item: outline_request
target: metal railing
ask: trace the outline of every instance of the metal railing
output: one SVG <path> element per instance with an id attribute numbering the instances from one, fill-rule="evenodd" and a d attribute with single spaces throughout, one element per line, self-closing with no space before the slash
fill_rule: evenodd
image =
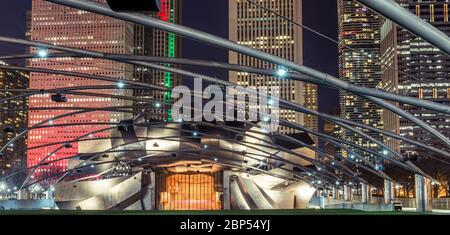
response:
<path id="1" fill-rule="evenodd" d="M 432 201 L 432 208 L 435 209 L 446 210 L 450 210 L 450 198 L 433 198 Z M 398 201 L 402 202 L 402 206 L 406 208 L 416 208 L 416 202 L 415 198 L 397 198 Z"/>
<path id="2" fill-rule="evenodd" d="M 432 199 L 432 207 L 433 209 L 450 210 L 450 198 L 434 198 L 436 199 Z"/>

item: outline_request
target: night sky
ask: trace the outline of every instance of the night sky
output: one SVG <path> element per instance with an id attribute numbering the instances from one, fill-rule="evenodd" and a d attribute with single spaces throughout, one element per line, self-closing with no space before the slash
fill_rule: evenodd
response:
<path id="1" fill-rule="evenodd" d="M 187 26 L 206 31 L 219 36 L 228 37 L 228 25 L 227 21 L 228 13 L 228 7 L 227 0 L 183 0 L 183 24 Z M 304 30 L 304 64 L 318 70 L 337 76 L 338 66 L 337 45 L 316 35 Z M 333 38 L 337 38 L 337 19 L 336 0 L 303 0 L 303 24 L 321 32 Z M 0 35 L 24 38 L 25 24 L 25 11 L 31 8 L 31 0 L 1 0 L 9 2 L 0 9 Z M 183 58 L 189 58 L 202 59 L 227 62 L 228 56 L 228 51 L 186 39 L 183 42 Z M 336 90 L 332 90 L 325 88 L 319 88 L 319 107 L 321 111 L 327 112 L 338 106 L 338 94 Z M 201 69 L 193 67 L 184 67 L 185 69 L 217 77 L 223 79 L 227 79 L 228 73 L 222 70 L 206 69 Z M 0 55 L 4 55 L 25 52 L 25 48 L 20 46 L 0 44 Z"/>

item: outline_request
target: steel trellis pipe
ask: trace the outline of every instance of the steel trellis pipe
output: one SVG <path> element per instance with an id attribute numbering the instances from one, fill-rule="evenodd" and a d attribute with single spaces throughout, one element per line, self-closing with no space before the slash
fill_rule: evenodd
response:
<path id="1" fill-rule="evenodd" d="M 98 57 L 99 53 L 91 52 L 90 52 L 91 55 L 97 55 Z M 78 52 L 81 51 L 83 50 L 74 49 L 72 50 L 73 52 L 78 51 Z M 155 66 L 155 68 L 158 68 L 158 66 Z M 164 68 L 164 66 L 160 66 L 163 68 Z M 250 49 L 249 47 L 248 49 Z"/>
<path id="2" fill-rule="evenodd" d="M 83 162 L 84 162 L 88 161 L 109 150 L 111 150 L 125 146 L 130 144 L 137 143 L 144 141 L 146 141 L 145 139 L 143 140 L 138 140 L 130 143 L 126 143 L 121 145 L 115 146 L 107 150 L 93 156 L 88 159 L 85 160 L 77 166 L 78 167 L 83 164 Z M 70 174 L 75 169 L 70 169 L 61 177 L 59 178 L 57 182 L 59 182 Z M 300 168 L 302 168 L 307 172 L 309 172 L 310 171 L 306 168 L 300 166 Z M 255 150 L 265 152 L 264 150 L 259 150 L 254 147 L 250 147 L 250 148 L 254 148 Z M 175 136 L 171 138 L 174 138 L 179 136 Z M 178 150 L 174 152 L 181 152 Z M 176 141 L 182 141 L 180 140 L 173 140 Z M 150 139 L 155 139 L 153 138 L 147 138 Z M 267 153 L 265 154 L 269 154 L 271 153 Z M 166 139 L 169 140 L 170 142 L 170 139 Z M 324 180 L 326 179 L 321 179 Z M 193 138 L 192 136 L 191 138 Z M 249 147 L 248 145 L 247 147 Z"/>
<path id="3" fill-rule="evenodd" d="M 344 123 L 349 122 L 354 125 L 358 125 L 367 126 L 365 125 L 356 123 L 339 118 L 329 115 L 320 113 L 303 107 L 294 103 L 280 99 L 280 103 L 287 104 L 287 108 L 301 112 L 318 116 L 323 117 L 333 120 L 337 120 Z M 136 63 L 143 66 L 150 66 L 150 67 L 162 70 L 167 70 L 171 72 L 177 73 L 192 77 L 198 77 L 203 75 L 196 74 L 191 72 L 187 72 L 183 70 L 176 69 L 163 66 L 146 63 Z M 235 85 L 235 84 L 218 79 L 202 76 L 204 78 L 217 83 L 225 85 Z M 56 48 L 60 50 L 73 51 L 73 50 L 80 51 L 84 51 L 79 49 L 66 48 L 52 45 L 47 46 L 51 48 Z M 36 72 L 37 71 L 45 71 L 49 73 L 59 74 L 61 72 L 55 70 L 43 69 L 37 68 Z M 402 166 L 406 169 L 407 168 L 416 173 L 416 169 L 408 167 L 404 165 Z M 395 160 L 394 158 L 390 160 L 396 163 L 402 165 L 402 163 Z M 25 41 L 22 43 L 30 44 L 34 44 L 36 43 L 29 42 L 22 40 L 18 41 Z M 77 76 L 77 73 L 70 73 L 72 74 L 67 76 Z M 27 70 L 32 71 L 36 68 L 26 68 Z M 14 69 L 19 70 L 22 68 L 20 67 L 14 67 Z M 91 76 L 85 74 L 85 78 Z M 88 54 L 93 54 L 96 52 L 91 52 Z M 10 141 L 16 141 L 15 137 L 14 139 Z M 25 134 L 24 132 L 19 135 Z M 41 42 L 37 44 L 42 44 Z M 366 127 L 369 128 L 369 126 Z"/>
<path id="4" fill-rule="evenodd" d="M 64 71 L 48 69 L 44 68 L 37 68 L 33 67 L 33 68 L 14 66 L 10 66 L 0 65 L 0 69 L 13 70 L 31 72 L 41 73 L 54 74 L 69 76 L 76 77 L 80 77 L 92 79 L 97 80 L 112 82 L 116 83 L 117 82 L 122 82 L 126 84 L 137 86 L 141 86 L 150 88 L 155 89 L 161 89 L 161 87 L 145 83 L 130 81 L 131 80 L 120 79 L 102 76 L 89 74 L 80 73 Z"/>
<path id="5" fill-rule="evenodd" d="M 22 92 L 22 94 L 12 96 L 0 99 L 0 103 L 20 98 L 32 96 L 40 94 L 59 94 L 57 93 L 66 94 L 84 96 L 96 96 L 100 97 L 101 96 L 110 98 L 123 99 L 127 99 L 135 101 L 140 101 L 145 102 L 150 100 L 128 96 L 114 95 L 99 93 L 85 92 L 81 92 L 81 90 L 112 90 L 117 89 L 117 86 L 81 86 L 77 87 L 68 87 L 53 89 L 42 89 L 38 90 L 34 89 L 9 89 L 6 91 L 14 92 Z M 156 90 L 154 89 L 147 89 L 144 87 L 126 87 L 124 88 L 119 88 L 122 90 Z M 0 91 L 5 91 L 4 89 Z"/>
<path id="6" fill-rule="evenodd" d="M 144 62 L 155 62 L 175 64 L 193 65 L 210 67 L 221 68 L 234 71 L 246 72 L 270 76 L 276 76 L 276 71 L 239 65 L 208 61 L 172 58 L 160 57 L 152 57 L 133 55 L 109 54 L 105 54 L 105 58 L 113 60 L 130 60 Z M 450 146 L 450 140 L 441 133 L 427 124 L 427 123 L 405 111 L 393 105 L 378 98 L 356 94 L 367 99 L 376 104 L 391 111 L 404 118 L 418 125 L 439 139 L 448 146 Z M 293 77 L 301 81 L 315 84 L 328 86 L 328 85 L 304 75 L 296 73 L 288 73 L 286 77 Z M 384 131 L 382 132 L 378 131 L 378 133 L 413 144 L 408 138 Z M 442 155 L 450 157 L 450 154 L 444 154 L 441 150 L 415 142 L 420 145 L 420 147 L 425 148 L 438 153 Z M 5 58 L 33 58 L 33 54 L 0 57 L 0 59 Z M 57 53 L 55 54 L 50 54 L 50 57 L 78 56 L 65 53 Z"/>
<path id="7" fill-rule="evenodd" d="M 89 135 L 90 134 L 86 134 L 86 135 L 79 137 L 79 139 L 83 138 Z M 60 147 L 55 151 L 57 151 L 63 147 L 63 145 L 60 146 L 62 147 Z M 110 128 L 108 128 L 104 130 L 98 130 L 100 131 L 104 131 L 108 129 L 112 129 Z M 44 160 L 50 156 L 52 155 L 50 153 Z M 298 154 L 294 152 L 295 153 L 291 153 L 291 154 L 298 155 Z M 251 137 L 254 138 L 256 137 Z M 314 164 L 313 161 L 312 163 Z"/>
<path id="8" fill-rule="evenodd" d="M 309 162 L 314 165 L 318 165 L 319 162 L 317 160 L 310 158 L 305 155 L 289 150 L 281 146 L 269 142 L 258 137 L 254 136 L 241 132 L 236 132 L 235 132 L 263 142 L 270 145 L 264 145 L 253 143 L 248 143 L 249 144 L 257 145 L 257 146 L 269 148 L 291 154 L 304 160 Z M 239 142 L 231 139 L 227 139 L 227 141 L 230 141 L 236 144 L 239 144 L 253 149 L 257 151 L 261 151 L 267 154 L 271 154 L 260 149 L 259 150 L 251 146 L 245 145 L 241 143 L 246 143 L 248 142 L 244 141 Z M 196 122 L 196 124 L 201 125 L 205 125 L 222 128 L 226 130 L 233 131 L 231 128 L 224 127 L 224 126 L 209 124 L 202 122 Z M 296 165 L 306 171 L 309 170 L 294 163 L 288 161 L 284 159 L 277 159 L 280 161 L 286 161 L 287 163 Z M 167 129 L 178 130 L 178 128 L 168 127 L 164 126 L 162 127 L 157 127 L 155 128 Z M 148 139 L 157 139 L 157 137 L 153 138 L 147 138 L 143 140 L 139 140 L 134 142 L 133 143 L 139 143 Z M 214 137 L 204 133 L 199 133 L 200 135 L 210 137 Z M 115 148 L 128 145 L 132 143 L 126 143 L 119 146 L 115 146 Z M 184 132 L 188 132 L 193 133 L 193 131 L 183 130 Z"/>
<path id="9" fill-rule="evenodd" d="M 182 70 L 170 68 L 164 67 L 166 66 L 155 65 L 147 63 L 134 63 L 139 65 L 146 66 L 162 70 L 164 70 L 189 76 L 196 77 L 200 75 Z M 299 112 L 309 113 L 313 115 L 326 116 L 322 114 L 305 108 L 301 106 L 291 102 L 283 100 L 281 102 L 291 106 L 295 111 L 304 110 Z M 67 48 L 56 46 L 46 44 L 50 48 L 51 48 L 83 54 L 83 52 L 83 50 L 79 49 Z M 209 78 L 204 76 L 203 78 L 207 78 L 211 81 L 214 81 L 220 84 L 229 85 L 235 85 L 235 84 L 227 82 L 217 79 L 213 78 Z M 17 40 L 24 44 L 35 44 L 37 42 L 32 43 L 24 40 Z M 84 53 L 89 55 L 96 54 L 100 57 L 102 56 L 102 53 L 90 52 L 88 53 Z M 408 168 L 414 172 L 417 170 L 409 167 L 402 166 Z M 402 164 L 394 159 L 391 160 L 398 164 Z M 343 122 L 348 121 L 337 118 L 338 120 Z M 37 44 L 41 45 L 45 43 L 37 43 Z M 52 71 L 56 74 L 58 72 Z M 26 68 L 29 69 L 31 68 Z"/>
<path id="10" fill-rule="evenodd" d="M 85 113 L 83 112 L 92 112 L 97 110 L 99 109 L 87 109 L 79 107 L 75 108 L 63 108 L 65 109 L 72 110 L 72 109 L 76 110 L 81 109 L 86 109 L 81 112 Z M 301 144 L 305 145 L 305 144 L 297 140 L 293 139 L 290 140 Z M 30 129 L 35 129 L 43 126 L 39 125 L 37 126 L 30 127 Z M 40 109 L 44 110 L 51 110 L 54 108 L 47 108 L 46 109 L 45 107 Z M 59 119 L 59 117 L 55 117 L 50 120 L 55 120 Z M 108 110 L 111 108 L 102 108 L 102 110 Z M 21 135 L 29 130 L 27 130 L 20 134 Z M 313 148 L 313 151 L 318 151 Z M 118 110 L 110 110 L 113 111 L 113 112 Z M 291 153 L 295 155 L 297 154 L 295 153 Z M 319 154 L 321 153 L 319 152 L 318 152 Z M 62 115 L 65 116 L 67 115 Z M 71 112 L 70 114 L 72 114 Z M 203 125 L 205 125 L 204 123 Z M 50 127 L 52 127 L 51 125 Z"/>
<path id="11" fill-rule="evenodd" d="M 308 147 L 312 147 L 310 146 L 305 144 L 297 140 L 293 139 L 291 140 L 299 143 L 304 146 Z M 212 124 L 207 123 L 203 123 L 203 122 L 199 124 L 204 125 L 212 125 Z M 83 138 L 83 136 L 82 136 L 77 139 Z M 233 128 L 226 128 L 229 129 L 235 129 Z M 298 155 L 294 153 L 292 153 L 295 155 Z M 319 154 L 322 152 L 318 152 Z M 382 176 L 380 175 L 380 177 L 384 177 Z M 238 133 L 241 133 L 241 129 L 240 132 Z M 370 172 L 370 169 L 366 169 L 369 170 Z M 217 126 L 215 125 L 213 125 L 213 126 Z M 61 148 L 60 146 L 59 150 Z M 49 145 L 44 145 L 47 146 Z M 350 169 L 345 169 L 348 170 Z M 139 126 L 141 126 L 140 124 Z M 259 133 L 258 131 L 257 133 Z M 61 146 L 63 146 L 62 144 Z M 315 150 L 314 148 L 313 150 Z"/>
<path id="12" fill-rule="evenodd" d="M 420 37 L 431 44 L 435 46 L 450 56 L 450 39 L 447 35 L 419 17 L 415 15 L 397 3 L 391 0 L 355 0 L 366 6 L 396 23 L 404 28 Z"/>
<path id="13" fill-rule="evenodd" d="M 385 133 L 390 136 L 397 136 L 396 138 L 411 142 L 413 141 L 404 137 L 382 130 L 366 125 L 335 117 L 331 115 L 319 113 L 319 112 L 305 108 L 292 102 L 280 99 L 280 103 L 285 107 L 289 109 L 321 117 L 326 119 L 330 119 L 351 125 L 356 126 L 374 131 L 380 133 Z M 27 40 L 7 38 L 7 42 L 22 44 L 27 45 L 40 46 L 44 46 L 48 48 L 75 53 L 82 55 L 89 56 L 93 56 L 97 58 L 104 58 L 105 55 L 97 52 L 87 51 L 81 49 L 77 49 L 58 46 L 53 45 L 40 42 L 32 42 Z M 228 85 L 235 86 L 236 84 L 217 79 L 186 71 L 154 64 L 139 62 L 127 61 L 130 63 L 159 70 L 175 73 L 190 77 L 201 77 L 206 80 L 220 84 L 224 85 Z M 435 149 L 435 151 L 439 152 L 445 156 L 450 156 L 449 154 L 435 148 L 421 144 L 416 141 L 414 143 L 417 145 L 421 145 L 426 148 L 430 149 Z M 49 73 L 53 73 L 58 74 L 58 72 L 53 70 L 43 69 Z M 25 68 L 30 72 L 33 68 Z M 15 68 L 20 70 L 20 67 L 15 67 Z M 383 106 L 383 101 L 379 104 Z M 121 60 L 117 60 L 123 62 L 128 62 Z M 406 118 L 411 120 L 409 117 L 404 117 Z M 3 37 L 0 37 L 0 42 Z M 90 76 L 88 75 L 84 75 L 85 77 Z"/>
<path id="14" fill-rule="evenodd" d="M 295 143 L 311 149 L 321 155 L 332 160 L 328 156 L 329 154 L 322 150 L 314 146 L 309 145 L 297 140 L 284 135 L 285 134 L 277 134 L 282 138 Z M 353 152 L 344 146 L 339 144 L 338 145 L 334 144 L 337 142 L 331 142 L 325 138 L 324 140 L 333 144 L 340 148 L 346 149 L 348 151 L 352 153 Z M 373 168 L 375 167 L 364 158 L 355 153 L 354 154 L 358 157 L 363 161 Z M 66 142 L 61 142 L 59 143 L 53 143 L 42 145 L 44 147 L 61 144 L 62 147 Z M 239 128 L 228 127 L 227 130 L 238 130 L 240 134 L 243 130 Z M 201 122 L 200 123 L 196 122 L 195 125 L 204 125 L 211 126 L 212 124 Z M 264 133 L 249 130 L 248 132 L 259 134 L 267 135 Z M 312 134 L 317 135 L 316 133 L 312 132 L 305 127 L 304 131 Z M 376 174 L 382 178 L 386 178 L 388 176 L 377 173 L 373 174 Z M 103 123 L 106 125 L 118 125 L 121 123 Z M 94 125 L 94 123 L 80 123 L 79 125 L 89 125 Z M 133 124 L 133 126 L 149 126 L 151 125 Z M 246 124 L 259 128 L 257 125 L 250 123 L 246 123 Z M 342 158 L 347 161 L 353 164 L 357 164 L 345 158 Z M 68 126 L 74 124 L 61 124 L 60 126 Z M 49 126 L 40 126 L 39 128 L 46 128 Z M 366 170 L 371 171 L 368 167 Z M 319 135 L 319 138 L 324 138 Z M 295 130 L 299 128 L 294 127 Z M 52 125 L 53 127 L 58 125 Z M 79 137 L 83 139 L 83 136 Z M 220 128 L 222 126 L 217 126 Z M 84 137 L 88 135 L 87 133 Z M 152 124 L 151 126 L 153 126 L 153 122 Z M 326 136 L 328 135 L 323 134 Z M 283 123 L 280 124 L 283 125 Z M 37 147 L 32 147 L 35 148 Z M 332 156 L 335 157 L 337 156 Z M 361 166 L 364 167 L 366 166 Z"/>
<path id="15" fill-rule="evenodd" d="M 86 108 L 78 107 L 76 108 L 70 108 L 70 110 L 75 109 L 82 109 L 86 110 Z M 79 87 L 71 87 L 71 89 L 77 90 L 81 88 Z M 315 149 L 313 146 L 308 146 L 310 145 L 306 146 L 312 148 L 310 147 L 313 147 L 314 149 L 312 150 L 318 151 L 318 149 Z M 95 88 L 106 88 L 107 86 L 106 87 L 102 86 L 97 87 Z M 82 87 L 85 89 L 89 89 L 91 87 Z M 302 144 L 305 146 L 307 145 L 306 144 L 299 142 Z M 43 109 L 47 109 L 45 108 L 40 108 Z M 54 126 L 56 125 L 52 125 L 52 127 Z M 319 154 L 322 152 L 318 152 Z M 52 109 L 54 108 L 49 108 Z"/>
<path id="16" fill-rule="evenodd" d="M 109 107 L 99 108 L 95 110 L 89 109 L 91 110 L 84 110 L 67 113 L 56 116 L 52 118 L 47 119 L 32 126 L 28 128 L 14 137 L 14 138 L 9 141 L 0 149 L 0 153 L 4 151 L 10 144 L 15 142 L 18 139 L 24 136 L 28 131 L 32 129 L 40 126 L 53 120 L 61 119 L 62 118 L 72 116 L 79 114 L 87 113 L 91 112 L 102 111 L 119 112 L 126 113 L 139 113 L 134 111 L 128 110 L 121 110 L 117 109 L 116 110 L 117 106 L 111 106 L 113 107 Z"/>
<path id="17" fill-rule="evenodd" d="M 236 167 L 239 168 L 249 168 L 263 174 L 268 175 L 285 180 L 298 180 L 296 179 L 295 179 L 273 173 L 269 171 L 261 170 L 261 169 L 250 166 L 243 166 L 240 164 L 236 163 L 233 161 L 230 163 L 218 162 L 207 159 L 201 159 L 201 161 L 210 163 L 222 166 Z M 58 175 L 59 174 L 65 174 L 69 171 L 65 171 L 63 172 L 59 172 L 40 180 L 32 183 L 25 186 L 23 187 L 27 188 L 33 185 L 53 177 Z M 160 154 L 156 154 L 149 156 L 142 156 L 143 158 L 156 157 L 160 155 L 165 153 L 158 153 Z M 304 177 L 300 177 L 301 179 L 314 185 L 316 184 L 312 182 L 310 182 L 312 181 Z M 96 164 L 92 164 L 90 165 L 82 166 L 75 169 L 74 170 L 85 168 Z M 191 153 L 187 152 L 189 151 L 184 151 L 188 154 L 194 155 L 198 155 L 199 154 L 193 152 Z M 104 163 L 100 163 L 96 165 L 106 164 L 111 162 L 106 162 Z M 328 184 L 332 185 L 329 181 Z M 170 151 L 166 152 L 170 154 Z M 63 175 L 60 179 L 64 177 Z"/>
<path id="18" fill-rule="evenodd" d="M 341 89 L 357 93 L 395 101 L 425 108 L 443 113 L 450 114 L 450 107 L 437 103 L 399 95 L 375 89 L 366 88 L 354 85 L 322 72 L 309 68 L 270 54 L 248 47 L 240 45 L 236 43 L 220 37 L 187 27 L 163 21 L 143 15 L 126 13 L 118 13 L 111 10 L 105 5 L 83 0 L 46 0 L 46 1 L 79 9 L 84 10 L 119 19 L 170 32 L 217 46 L 221 47 L 264 60 L 293 70 L 312 77 Z"/>
<path id="19" fill-rule="evenodd" d="M 318 154 L 330 159 L 327 153 L 317 148 L 317 147 L 306 144 L 300 141 L 290 137 L 283 134 L 276 134 L 279 136 L 284 139 L 288 139 L 287 140 L 311 149 L 312 150 L 318 153 Z M 292 127 L 295 129 L 299 129 L 311 134 L 316 135 L 318 134 L 316 133 L 311 131 L 307 128 L 305 127 L 301 129 L 297 127 Z M 364 158 L 355 153 L 354 153 L 356 157 L 357 155 L 362 161 L 367 162 L 369 166 L 374 167 L 373 165 Z M 197 125 L 216 126 L 216 125 L 211 124 L 203 122 L 196 122 L 195 124 Z M 239 128 L 229 127 L 227 127 L 227 130 L 238 130 L 240 134 L 243 130 Z M 339 144 L 338 144 L 337 147 L 346 149 L 347 151 L 351 152 L 353 152 L 344 146 Z M 267 136 L 267 134 L 249 130 L 248 132 L 249 132 L 257 134 L 261 134 Z M 247 125 L 251 125 L 251 126 L 259 128 L 258 125 L 246 122 Z M 147 124 L 146 125 L 140 124 L 139 124 L 133 124 L 133 126 L 151 126 Z M 386 178 L 387 176 L 381 174 L 375 173 L 373 174 L 377 174 L 382 178 Z M 344 158 L 343 159 L 347 161 L 348 161 L 353 164 L 357 164 L 356 163 L 351 161 Z M 325 139 L 325 141 L 329 142 L 335 145 L 336 142 L 330 142 L 329 140 Z M 48 146 L 53 145 L 55 144 L 46 144 L 42 146 Z M 320 135 L 318 135 L 319 138 L 324 138 Z M 358 148 L 360 146 L 355 145 L 355 148 Z M 65 144 L 63 143 L 55 143 L 58 144 Z M 110 124 L 114 126 L 115 123 Z M 379 153 L 374 152 L 375 155 Z M 217 126 L 217 127 L 222 128 L 221 126 Z M 282 125 L 285 123 L 279 123 Z M 324 134 L 323 134 L 325 136 L 329 136 Z M 67 124 L 65 125 L 69 125 L 71 124 Z"/>
<path id="20" fill-rule="evenodd" d="M 96 163 L 87 165 L 79 166 L 75 168 L 61 172 L 58 172 L 39 180 L 24 186 L 23 188 L 27 188 L 36 184 L 43 181 L 47 180 L 60 174 L 64 175 L 60 177 L 55 184 L 64 178 L 71 171 L 97 165 L 101 165 L 115 162 L 117 161 L 108 161 L 106 162 Z M 283 176 L 275 175 L 268 171 L 263 171 L 265 170 L 258 169 L 259 172 L 265 174 L 269 175 L 286 180 L 294 180 L 296 179 L 287 178 Z M 152 155 L 142 156 L 139 158 L 144 158 L 155 157 L 158 155 L 160 155 L 173 152 L 175 151 L 159 151 L 163 153 L 157 153 Z M 238 164 L 234 164 L 233 167 L 236 167 L 243 168 L 243 166 Z M 224 166 L 224 164 L 220 162 L 216 162 L 214 161 L 215 164 Z M 255 170 L 257 170 L 257 169 L 250 166 L 245 166 L 245 168 L 251 168 Z M 307 179 L 303 178 L 302 179 L 308 182 L 311 182 Z M 120 150 L 122 151 L 117 151 L 120 152 L 128 152 L 125 150 Z M 77 156 L 72 156 L 68 158 L 73 158 Z M 181 151 L 182 152 L 192 152 L 190 151 Z M 55 160 L 52 162 L 56 162 L 60 160 Z M 143 151 L 141 150 L 133 150 L 136 151 Z M 134 160 L 130 160 L 130 162 L 132 161 L 136 161 Z M 179 152 L 178 150 L 174 152 Z M 48 188 L 51 188 L 54 184 L 53 185 Z M 203 158 L 202 161 L 204 161 Z"/>
<path id="21" fill-rule="evenodd" d="M 406 168 L 408 168 L 410 167 L 404 166 L 402 167 Z M 414 168 L 410 168 L 410 169 L 414 169 L 415 172 L 415 169 Z M 392 161 L 397 162 L 395 160 Z"/>

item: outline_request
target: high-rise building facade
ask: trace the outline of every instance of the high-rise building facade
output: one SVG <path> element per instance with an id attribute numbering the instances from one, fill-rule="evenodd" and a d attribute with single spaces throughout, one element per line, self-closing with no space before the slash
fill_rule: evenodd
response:
<path id="1" fill-rule="evenodd" d="M 76 143 L 54 152 L 58 145 L 51 145 L 40 148 L 35 148 L 54 142 L 68 141 L 91 132 L 109 127 L 103 124 L 91 125 L 97 123 L 117 122 L 132 116 L 128 114 L 116 112 L 97 111 L 80 113 L 62 118 L 56 117 L 79 110 L 67 110 L 67 108 L 89 108 L 112 107 L 130 105 L 128 101 L 119 100 L 110 98 L 73 95 L 67 95 L 67 102 L 53 102 L 50 94 L 40 94 L 29 97 L 29 107 L 28 126 L 31 127 L 47 120 L 44 125 L 75 124 L 70 126 L 33 129 L 28 134 L 28 147 L 27 166 L 34 166 L 49 155 L 48 161 L 65 158 L 69 158 L 78 154 L 78 147 Z M 33 0 L 31 18 L 31 40 L 40 41 L 63 46 L 102 52 L 106 53 L 131 54 L 133 47 L 133 24 L 80 10 L 49 3 L 42 0 Z M 131 79 L 133 74 L 133 67 L 122 63 L 104 60 L 87 58 L 62 58 L 58 59 L 46 58 L 37 58 L 29 61 L 30 66 L 35 67 L 105 76 L 120 79 Z M 115 85 L 110 82 L 74 77 L 35 73 L 30 73 L 30 89 L 52 89 L 66 87 Z M 42 166 L 36 171 L 36 176 L 43 176 L 61 172 L 66 170 L 68 161 L 64 160 L 48 165 Z M 125 90 L 118 86 L 113 90 L 96 90 L 91 92 L 108 94 L 131 95 L 129 91 Z M 103 137 L 110 137 L 110 131 L 104 131 L 89 135 L 88 138 Z M 47 50 L 44 48 L 33 48 L 32 52 Z M 51 110 L 44 109 L 51 106 Z M 97 0 L 101 3 L 105 0 Z"/>
<path id="2" fill-rule="evenodd" d="M 381 50 L 383 70 L 382 69 L 383 89 L 403 95 L 431 101 L 443 104 L 450 105 L 450 57 L 425 41 L 388 20 L 383 20 L 381 34 L 382 43 Z M 449 7 L 450 3 L 446 0 L 397 0 L 401 5 L 446 34 L 450 36 Z M 441 142 L 419 127 L 385 109 L 384 114 L 385 129 L 434 147 L 444 148 Z M 450 136 L 450 117 L 442 114 L 409 105 L 397 104 L 400 108 L 405 110 L 424 121 L 447 137 Z M 385 139 L 388 144 L 402 152 L 404 156 L 427 156 L 428 154 L 409 144 L 391 139 Z"/>
<path id="3" fill-rule="evenodd" d="M 353 84 L 369 88 L 379 88 L 381 81 L 381 63 L 379 59 L 380 41 L 380 16 L 355 0 L 338 0 L 339 51 L 339 73 L 341 79 Z M 383 128 L 382 117 L 382 108 L 354 94 L 344 91 L 340 91 L 340 112 L 342 118 L 378 128 Z M 376 144 L 348 130 L 343 129 L 339 132 L 343 139 L 365 147 L 375 148 L 378 151 L 382 151 Z M 376 133 L 368 131 L 367 134 L 376 139 L 381 141 L 383 137 Z"/>
<path id="4" fill-rule="evenodd" d="M 150 56 L 152 51 L 152 30 L 140 25 L 135 24 L 134 27 L 134 36 L 133 34 L 134 39 L 133 54 L 143 56 Z M 137 81 L 145 83 L 152 84 L 153 79 L 152 78 L 152 71 L 148 68 L 140 66 L 135 65 L 133 72 L 133 78 Z M 133 91 L 133 96 L 137 98 L 144 99 L 152 99 L 152 90 L 137 90 L 139 89 Z M 144 102 L 140 102 L 136 101 L 134 106 L 135 106 L 134 110 L 137 112 L 141 111 L 144 106 L 150 105 Z"/>
<path id="5" fill-rule="evenodd" d="M 2 103 L 1 107 L 3 111 L 0 111 L 0 146 L 4 146 L 20 132 L 24 130 L 27 126 L 27 97 L 22 97 Z M 12 145 L 7 147 L 0 158 L 0 176 L 10 173 L 11 171 L 23 169 L 26 164 L 26 140 L 22 138 L 18 140 Z M 29 77 L 28 74 L 16 71 L 6 71 L 0 70 L 0 99 L 23 93 L 28 87 L 28 81 Z M 1 61 L 0 64 L 7 65 Z"/>
<path id="6" fill-rule="evenodd" d="M 172 33 L 160 30 L 154 29 L 152 38 L 153 42 L 153 49 L 152 56 L 175 58 L 180 57 L 181 51 L 181 38 Z M 152 94 L 155 100 L 163 101 L 168 103 L 172 103 L 171 92 L 172 88 L 173 88 L 181 83 L 181 78 L 179 75 L 168 72 L 159 71 L 153 70 L 153 81 L 156 85 L 160 85 L 166 87 L 168 92 L 160 92 L 156 91 Z M 173 23 L 181 23 L 181 4 L 182 0 L 161 0 L 161 11 L 155 15 L 156 17 L 161 20 Z M 171 108 L 169 107 L 161 111 L 168 121 L 172 121 L 172 117 Z M 169 67 L 174 65 L 165 65 Z"/>
<path id="7" fill-rule="evenodd" d="M 164 57 L 175 58 L 180 57 L 181 51 L 181 38 L 175 34 L 156 29 L 146 27 L 139 25 L 134 25 L 134 54 L 158 57 Z M 179 75 L 168 72 L 154 70 L 137 66 L 135 69 L 135 73 L 134 77 L 141 82 L 162 86 L 168 89 L 166 92 L 156 91 L 144 91 L 146 90 L 135 91 L 135 96 L 138 97 L 154 99 L 156 101 L 166 102 L 170 103 L 173 102 L 171 98 L 171 89 L 181 83 L 181 78 Z M 182 5 L 181 0 L 161 0 L 161 11 L 150 16 L 165 21 L 180 24 L 181 22 L 181 9 Z M 152 117 L 153 118 L 171 119 L 171 109 L 169 107 L 162 110 L 155 109 L 160 116 Z"/>
<path id="8" fill-rule="evenodd" d="M 299 64 L 303 64 L 303 36 L 302 29 L 286 20 L 279 17 L 246 1 L 240 0 L 229 0 L 229 39 L 243 45 L 251 47 L 283 58 Z M 302 105 L 313 110 L 317 110 L 318 106 L 317 85 L 305 83 L 299 81 L 287 80 L 283 80 L 279 78 L 239 72 L 230 72 L 230 81 L 235 83 L 244 87 L 265 87 L 270 91 L 271 88 L 276 89 L 279 97 Z M 257 3 L 299 23 L 302 22 L 302 0 L 262 0 Z M 318 130 L 318 122 L 316 117 L 299 113 L 289 110 L 280 110 L 280 118 L 304 125 L 314 130 Z M 280 69 L 277 65 L 273 64 L 251 57 L 233 52 L 230 52 L 229 59 L 230 63 L 262 68 L 275 69 Z M 280 127 L 280 131 L 284 133 L 292 132 L 292 130 L 284 127 Z"/>

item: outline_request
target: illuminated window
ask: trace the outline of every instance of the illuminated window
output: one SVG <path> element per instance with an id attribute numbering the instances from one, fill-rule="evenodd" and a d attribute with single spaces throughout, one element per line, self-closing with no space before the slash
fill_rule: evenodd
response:
<path id="1" fill-rule="evenodd" d="M 438 98 L 438 93 L 436 88 L 433 88 L 432 90 L 432 94 L 433 98 Z"/>
<path id="2" fill-rule="evenodd" d="M 444 4 L 444 21 L 447 22 L 448 22 L 449 18 L 448 11 L 448 4 Z"/>
<path id="3" fill-rule="evenodd" d="M 419 18 L 421 14 L 420 13 L 420 5 L 416 5 L 416 14 Z"/>
<path id="4" fill-rule="evenodd" d="M 434 22 L 435 20 L 434 9 L 434 5 L 430 5 L 430 22 Z"/>
<path id="5" fill-rule="evenodd" d="M 423 92 L 424 94 L 423 89 L 419 89 L 418 96 L 418 98 L 423 99 Z"/>

